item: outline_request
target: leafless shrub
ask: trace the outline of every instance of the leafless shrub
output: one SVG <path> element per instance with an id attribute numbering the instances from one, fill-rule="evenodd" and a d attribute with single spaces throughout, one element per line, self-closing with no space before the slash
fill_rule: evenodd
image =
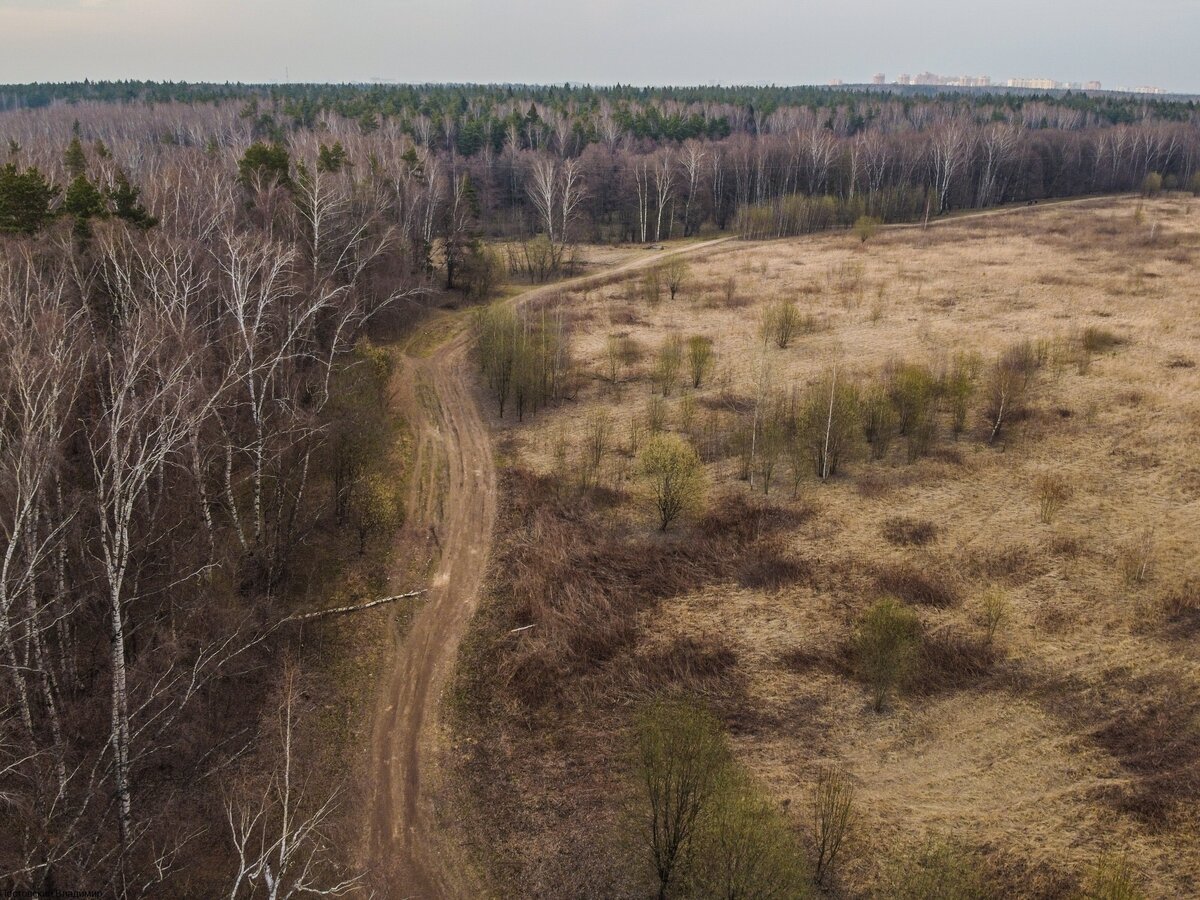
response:
<path id="1" fill-rule="evenodd" d="M 992 587 L 985 591 L 980 601 L 980 618 L 988 643 L 993 644 L 999 630 L 1010 618 L 1010 606 L 1006 593 L 998 588 Z"/>
<path id="2" fill-rule="evenodd" d="M 937 381 L 927 367 L 900 362 L 890 364 L 885 374 L 888 394 L 894 409 L 898 432 L 906 439 L 909 462 L 928 454 L 936 437 L 939 394 Z"/>
<path id="3" fill-rule="evenodd" d="M 639 470 L 648 485 L 658 513 L 660 528 L 664 531 L 681 516 L 699 509 L 703 501 L 705 481 L 699 458 L 692 446 L 679 436 L 666 434 L 653 437 L 639 455 Z"/>
<path id="4" fill-rule="evenodd" d="M 855 790 L 853 782 L 845 772 L 835 769 L 821 769 L 813 789 L 812 814 L 812 837 L 815 849 L 814 880 L 819 884 L 825 884 L 831 879 L 840 853 L 853 821 Z"/>
<path id="5" fill-rule="evenodd" d="M 874 711 L 879 712 L 893 691 L 906 685 L 916 670 L 919 659 L 921 639 L 921 626 L 914 613 L 902 604 L 889 597 L 877 602 L 867 610 L 859 620 L 853 638 L 853 653 L 858 674 L 871 687 Z"/>
<path id="6" fill-rule="evenodd" d="M 683 361 L 683 345 L 679 335 L 670 335 L 661 344 L 656 355 L 653 376 L 655 384 L 663 396 L 668 396 L 678 384 Z"/>
<path id="7" fill-rule="evenodd" d="M 995 895 L 983 866 L 974 854 L 961 844 L 951 840 L 931 837 L 921 846 L 904 850 L 891 861 L 886 878 L 886 896 L 900 900 L 928 900 L 933 897 L 960 900 L 987 900 Z"/>
<path id="8" fill-rule="evenodd" d="M 606 338 L 605 349 L 605 356 L 607 377 L 610 383 L 615 384 L 624 377 L 627 372 L 642 359 L 644 352 L 640 344 L 630 334 L 611 334 Z"/>
<path id="9" fill-rule="evenodd" d="M 993 444 L 1012 423 L 1021 419 L 1027 414 L 1027 401 L 1029 389 L 1039 364 L 1037 355 L 1032 342 L 1024 341 L 1011 347 L 1003 353 L 992 368 L 988 384 L 986 417 L 990 427 L 988 442 Z"/>
<path id="10" fill-rule="evenodd" d="M 1153 529 L 1147 527 L 1137 536 L 1126 541 L 1117 551 L 1117 567 L 1125 583 L 1132 586 L 1139 585 L 1149 581 L 1152 576 L 1155 551 L 1155 538 Z"/>
<path id="11" fill-rule="evenodd" d="M 765 341 L 772 341 L 779 349 L 786 349 L 794 338 L 802 323 L 800 313 L 793 300 L 779 299 L 769 303 L 763 315 L 761 326 L 761 333 Z"/>
<path id="12" fill-rule="evenodd" d="M 659 896 L 664 898 L 690 859 L 695 838 L 702 824 L 702 817 L 721 790 L 721 782 L 730 764 L 730 754 L 718 723 L 705 711 L 682 703 L 661 701 L 649 706 L 641 712 L 637 726 L 637 763 L 644 801 L 641 832 L 659 887 Z"/>
<path id="13" fill-rule="evenodd" d="M 692 335 L 687 342 L 687 359 L 693 388 L 699 389 L 711 370 L 714 363 L 714 354 L 712 338 L 701 335 Z"/>
<path id="14" fill-rule="evenodd" d="M 658 435 L 666 429 L 668 408 L 667 402 L 662 395 L 654 394 L 647 401 L 645 421 L 646 430 L 650 436 Z"/>
<path id="15" fill-rule="evenodd" d="M 584 459 L 582 478 L 585 485 L 597 484 L 605 453 L 609 449 L 612 432 L 612 422 L 609 413 L 603 408 L 590 414 L 585 424 Z"/>
<path id="16" fill-rule="evenodd" d="M 859 217 L 855 222 L 853 226 L 853 231 L 863 245 L 874 236 L 882 224 L 880 220 L 874 217 L 864 215 Z"/>
<path id="17" fill-rule="evenodd" d="M 735 277 L 731 275 L 726 278 L 721 284 L 721 296 L 725 306 L 731 308 L 741 305 L 741 301 L 737 292 L 737 281 Z"/>
<path id="18" fill-rule="evenodd" d="M 859 438 L 859 403 L 857 387 L 836 369 L 825 375 L 806 392 L 800 412 L 796 440 L 802 443 L 808 454 L 818 478 L 824 481 L 838 473 L 840 465 L 851 455 Z"/>
<path id="19" fill-rule="evenodd" d="M 662 278 L 669 292 L 670 299 L 674 301 L 679 291 L 688 279 L 690 272 L 690 268 L 686 259 L 679 255 L 673 255 L 662 267 Z"/>
<path id="20" fill-rule="evenodd" d="M 651 268 L 643 274 L 638 289 L 642 300 L 651 307 L 655 308 L 661 303 L 663 290 L 662 275 L 658 268 Z"/>
<path id="21" fill-rule="evenodd" d="M 896 429 L 896 418 L 893 405 L 885 389 L 877 386 L 866 391 L 860 403 L 863 435 L 870 449 L 870 457 L 877 460 L 885 457 Z"/>
<path id="22" fill-rule="evenodd" d="M 1059 472 L 1049 472 L 1041 475 L 1036 479 L 1035 484 L 1037 495 L 1039 515 L 1039 521 L 1045 524 L 1051 524 L 1061 509 L 1073 496 L 1073 488 L 1069 480 Z"/>
<path id="23" fill-rule="evenodd" d="M 976 354 L 956 353 L 950 369 L 942 378 L 941 392 L 945 396 L 950 409 L 952 421 L 952 431 L 957 438 L 966 428 L 970 404 L 976 388 L 975 383 L 981 363 Z"/>

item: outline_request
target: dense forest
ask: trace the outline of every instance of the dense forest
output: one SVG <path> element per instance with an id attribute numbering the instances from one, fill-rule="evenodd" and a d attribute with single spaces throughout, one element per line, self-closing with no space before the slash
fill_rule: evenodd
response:
<path id="1" fill-rule="evenodd" d="M 391 191 L 432 207 L 407 223 L 430 248 L 449 230 L 465 224 L 494 236 L 647 241 L 739 227 L 753 236 L 774 236 L 852 222 L 862 214 L 899 221 L 959 208 L 1142 188 L 1148 174 L 1159 173 L 1167 188 L 1195 188 L 1199 112 L 1195 102 L 1086 94 L 872 92 L 815 88 L 624 88 L 489 86 L 186 85 L 127 82 L 0 87 L 0 109 L 6 108 L 11 155 L 52 175 L 69 135 L 64 126 L 78 121 L 85 141 L 142 145 L 129 166 L 153 165 L 202 153 L 211 161 L 256 142 L 299 150 L 314 142 L 329 147 L 325 161 L 358 185 L 394 181 Z"/>
<path id="2" fill-rule="evenodd" d="M 114 895 L 244 896 L 273 880 L 277 894 L 350 885 L 349 850 L 326 836 L 332 799 L 291 789 L 302 779 L 291 746 L 294 624 L 321 606 L 322 586 L 396 523 L 398 501 L 372 467 L 382 443 L 389 363 L 367 340 L 375 329 L 399 327 L 449 288 L 482 298 L 504 277 L 552 278 L 580 241 L 654 241 L 727 230 L 761 238 L 848 224 L 863 216 L 902 221 L 964 208 L 1088 193 L 1199 187 L 1200 115 L 1193 104 L 1079 96 L 898 96 L 809 89 L 237 86 L 86 83 L 0 87 L 0 527 L 0 879 L 23 887 L 102 886 Z"/>

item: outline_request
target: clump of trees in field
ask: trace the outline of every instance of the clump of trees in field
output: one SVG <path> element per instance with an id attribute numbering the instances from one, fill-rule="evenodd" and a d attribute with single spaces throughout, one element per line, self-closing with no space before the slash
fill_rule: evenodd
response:
<path id="1" fill-rule="evenodd" d="M 521 421 L 527 412 L 534 412 L 546 405 L 563 399 L 570 390 L 572 368 L 569 339 L 562 310 L 518 311 L 502 304 L 476 310 L 473 320 L 475 350 L 482 374 L 496 403 L 498 415 L 503 418 L 507 409 L 511 409 Z"/>
<path id="2" fill-rule="evenodd" d="M 1015 425 L 1028 417 L 1031 393 L 1046 356 L 1030 343 L 1021 343 L 1001 352 L 989 366 L 975 354 L 957 354 L 937 371 L 923 364 L 894 359 L 870 379 L 835 366 L 807 385 L 781 390 L 764 361 L 754 402 L 750 408 L 724 416 L 708 435 L 709 455 L 734 455 L 740 458 L 739 475 L 767 494 L 776 483 L 781 460 L 791 472 L 793 486 L 812 476 L 823 482 L 841 473 L 848 462 L 863 458 L 878 460 L 888 457 L 894 445 L 902 442 L 905 460 L 912 463 L 935 452 L 942 434 L 958 440 L 970 430 L 986 443 L 1001 443 L 1010 438 Z M 770 307 L 765 319 L 764 336 L 776 335 L 790 307 L 782 304 Z"/>

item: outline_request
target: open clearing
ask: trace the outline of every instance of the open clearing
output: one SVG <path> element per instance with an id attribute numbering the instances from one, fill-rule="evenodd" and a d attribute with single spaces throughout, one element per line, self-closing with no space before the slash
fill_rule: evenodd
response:
<path id="1" fill-rule="evenodd" d="M 1105 854 L 1127 854 L 1151 896 L 1195 896 L 1200 857 L 1194 838 L 1200 769 L 1197 536 L 1200 532 L 1200 277 L 1200 218 L 1192 198 L 1109 200 L 881 232 L 864 244 L 844 233 L 751 245 L 728 243 L 694 260 L 677 298 L 652 303 L 637 275 L 590 288 L 549 291 L 537 304 L 565 311 L 579 380 L 569 400 L 526 417 L 499 419 L 484 388 L 479 395 L 502 452 L 500 529 L 482 609 L 469 630 L 457 689 L 460 806 L 479 822 L 472 838 L 501 895 L 625 894 L 641 882 L 636 866 L 622 866 L 622 798 L 628 795 L 627 737 L 631 708 L 653 692 L 678 690 L 702 697 L 728 727 L 737 755 L 804 830 L 815 772 L 832 764 L 847 770 L 859 790 L 854 845 L 836 885 L 847 896 L 869 892 L 898 848 L 945 834 L 975 850 L 994 877 L 1023 895 L 1062 896 L 1074 891 Z M 864 394 L 907 362 L 944 377 L 958 354 L 975 355 L 968 416 L 956 436 L 944 400 L 935 413 L 937 434 L 914 455 L 899 438 L 875 459 L 862 441 L 825 483 L 780 459 L 765 493 L 760 462 L 745 463 L 737 431 L 778 398 L 800 398 L 832 373 Z M 858 616 L 885 593 L 914 607 L 926 635 L 921 672 L 881 713 L 874 712 L 846 650 Z M 637 475 L 637 449 L 658 429 L 684 435 L 701 449 L 711 512 L 660 535 Z M 1005 350 L 1026 340 L 1037 361 L 1019 414 L 998 431 L 988 413 L 988 375 Z M 717 361 L 698 389 L 690 387 L 686 361 L 664 390 L 655 355 L 671 335 L 711 337 Z M 785 349 L 760 334 L 763 315 L 780 298 L 796 301 L 798 328 Z M 626 607 L 566 606 L 586 593 L 555 587 L 595 576 L 610 598 L 629 588 Z M 739 540 L 713 511 L 732 499 L 735 517 L 773 516 L 771 529 Z M 991 643 L 984 637 L 985 598 L 1000 595 L 1005 613 Z M 598 422 L 605 423 L 599 467 L 578 486 Z M 625 362 L 610 366 L 614 340 L 627 338 Z M 613 573 L 631 561 L 657 578 Z M 698 560 L 696 546 L 728 558 Z"/>

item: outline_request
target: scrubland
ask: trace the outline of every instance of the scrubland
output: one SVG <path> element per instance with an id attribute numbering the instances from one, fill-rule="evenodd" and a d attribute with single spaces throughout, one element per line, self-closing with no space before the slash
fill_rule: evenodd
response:
<path id="1" fill-rule="evenodd" d="M 675 267 L 563 294 L 522 314 L 523 329 L 553 348 L 553 384 L 524 409 L 497 414 L 495 382 L 484 367 L 479 399 L 491 413 L 503 467 L 501 510 L 485 598 L 464 644 L 453 701 L 461 808 L 475 823 L 475 852 L 492 870 L 499 895 L 625 897 L 656 883 L 638 826 L 642 801 L 636 756 L 639 711 L 667 696 L 709 710 L 725 733 L 734 763 L 783 817 L 801 863 L 814 874 L 814 786 L 838 771 L 855 796 L 845 847 L 819 888 L 838 896 L 919 896 L 921 880 L 968 885 L 952 896 L 1191 896 L 1200 891 L 1200 852 L 1194 839 L 1200 775 L 1196 632 L 1200 631 L 1200 319 L 1200 208 L 1190 196 L 1092 201 L 940 223 L 749 244 L 732 241 Z M 667 434 L 695 449 L 702 487 L 664 527 L 646 473 L 647 447 Z M 870 631 L 881 615 L 905 650 L 872 667 Z"/>

